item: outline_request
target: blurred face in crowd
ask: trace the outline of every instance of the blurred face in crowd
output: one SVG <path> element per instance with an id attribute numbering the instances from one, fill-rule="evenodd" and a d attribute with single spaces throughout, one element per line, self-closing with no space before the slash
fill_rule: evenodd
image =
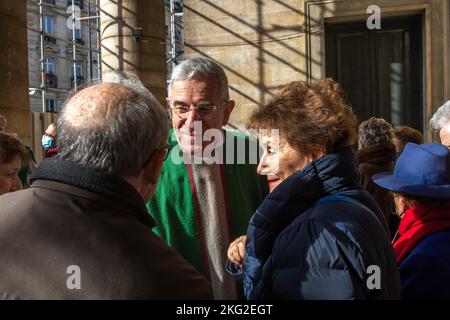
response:
<path id="1" fill-rule="evenodd" d="M 405 211 L 409 208 L 407 205 L 406 199 L 400 194 L 392 192 L 392 194 L 391 192 L 394 201 L 395 207 L 395 213 L 401 218 L 403 218 Z"/>
<path id="2" fill-rule="evenodd" d="M 18 172 L 20 171 L 21 167 L 21 159 L 19 155 L 16 155 L 10 162 L 6 163 L 0 163 L 0 195 L 6 193 L 15 191 L 23 189 L 21 182 L 18 176 Z"/>
<path id="3" fill-rule="evenodd" d="M 446 146 L 450 149 L 450 121 L 448 121 L 441 129 L 439 132 L 441 143 Z"/>
<path id="4" fill-rule="evenodd" d="M 276 137 L 272 134 L 260 137 L 260 143 L 263 149 L 263 154 L 258 165 L 257 172 L 261 175 L 267 175 L 269 186 L 269 191 L 271 192 L 280 184 L 291 175 L 297 171 L 303 169 L 307 164 L 324 154 L 314 155 L 307 155 L 300 152 L 291 146 L 289 144 L 285 139 Z"/>
<path id="5" fill-rule="evenodd" d="M 6 130 L 6 123 L 4 119 L 0 117 L 0 132 L 5 132 Z"/>
<path id="6" fill-rule="evenodd" d="M 220 129 L 227 124 L 231 113 L 234 107 L 234 101 L 222 101 L 221 99 L 219 83 L 217 79 L 211 77 L 203 79 L 176 80 L 172 83 L 171 92 L 171 96 L 168 100 L 172 115 L 172 122 L 175 134 L 182 150 L 185 153 L 201 152 L 204 148 L 212 142 L 202 139 L 204 132 L 210 129 Z M 197 138 L 195 140 L 194 131 L 194 126 L 196 121 L 201 122 L 202 129 L 201 132 L 196 132 Z"/>

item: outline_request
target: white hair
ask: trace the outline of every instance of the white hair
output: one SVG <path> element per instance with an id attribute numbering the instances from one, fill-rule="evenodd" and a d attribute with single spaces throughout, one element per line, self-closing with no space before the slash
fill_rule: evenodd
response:
<path id="1" fill-rule="evenodd" d="M 445 124 L 450 120 L 450 100 L 446 102 L 441 106 L 439 108 L 434 114 L 430 121 L 430 125 L 433 130 L 440 131 Z"/>
<path id="2" fill-rule="evenodd" d="M 168 88 L 168 94 L 170 99 L 172 86 L 174 81 L 180 80 L 203 79 L 209 77 L 213 77 L 217 79 L 219 85 L 220 91 L 221 102 L 229 100 L 228 81 L 227 77 L 222 67 L 218 64 L 210 59 L 200 57 L 186 60 L 175 66 L 172 72 L 170 82 Z"/>

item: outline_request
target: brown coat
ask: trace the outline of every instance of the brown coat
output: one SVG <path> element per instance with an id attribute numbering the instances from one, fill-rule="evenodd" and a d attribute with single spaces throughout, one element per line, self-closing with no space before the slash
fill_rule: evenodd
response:
<path id="1" fill-rule="evenodd" d="M 392 172 L 396 155 L 395 146 L 391 143 L 382 143 L 374 145 L 368 146 L 362 149 L 357 152 L 357 159 L 361 176 L 361 183 L 366 190 L 372 195 L 379 205 L 383 212 L 388 222 L 390 221 L 391 215 L 394 211 L 393 200 L 388 190 L 382 188 L 373 183 L 372 176 L 378 173 L 385 172 Z"/>
<path id="2" fill-rule="evenodd" d="M 6 194 L 0 197 L 0 298 L 7 299 L 208 299 L 212 297 L 210 285 L 195 269 L 161 241 L 150 229 L 155 224 L 148 214 L 143 200 L 131 186 L 123 180 L 106 174 L 98 170 L 79 166 L 66 161 L 51 158 L 46 160 L 35 173 L 35 180 L 30 189 Z M 79 266 L 80 277 L 75 278 L 76 272 L 68 270 L 69 266 Z M 82 285 L 80 289 L 68 289 L 78 283 Z"/>

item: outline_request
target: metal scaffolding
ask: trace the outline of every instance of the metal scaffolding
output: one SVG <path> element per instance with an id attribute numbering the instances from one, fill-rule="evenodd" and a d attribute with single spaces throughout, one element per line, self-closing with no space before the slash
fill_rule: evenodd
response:
<path id="1" fill-rule="evenodd" d="M 42 112 L 46 113 L 46 103 L 48 87 L 47 82 L 46 47 L 46 40 L 51 39 L 61 41 L 72 46 L 72 59 L 58 55 L 57 58 L 62 59 L 71 60 L 73 71 L 72 88 L 76 89 L 79 83 L 77 73 L 77 53 L 87 51 L 89 65 L 88 80 L 93 80 L 93 59 L 95 54 L 97 58 L 97 74 L 99 79 L 101 76 L 101 59 L 100 14 L 100 7 L 99 0 L 84 0 L 79 1 L 71 0 L 67 0 L 67 8 L 71 8 L 71 11 L 67 10 L 63 12 L 59 10 L 55 7 L 56 1 L 32 0 L 27 0 L 39 7 L 39 30 L 28 27 L 29 31 L 39 33 L 40 39 L 40 72 L 41 76 L 40 81 L 40 88 L 30 88 L 30 92 L 37 90 L 41 92 L 42 102 Z M 68 21 L 67 28 L 71 22 L 72 30 L 72 39 L 61 38 L 46 32 L 44 26 L 45 13 L 49 13 L 65 17 Z M 79 41 L 76 34 L 76 30 L 80 30 L 80 37 L 82 33 L 81 25 L 88 27 L 88 34 L 87 45 Z M 96 34 L 96 47 L 92 48 L 92 43 L 91 34 L 93 30 Z M 58 88 L 57 91 L 64 91 L 68 92 L 72 89 Z M 87 10 L 80 10 L 79 3 L 83 8 L 87 6 Z"/>
<path id="2" fill-rule="evenodd" d="M 175 65 L 177 65 L 179 61 L 183 59 L 182 56 L 184 52 L 183 43 L 183 35 L 184 31 L 183 22 L 183 0 L 166 0 L 166 10 L 169 18 L 168 25 L 168 32 L 167 36 L 169 45 L 167 49 L 167 62 L 168 76 Z"/>

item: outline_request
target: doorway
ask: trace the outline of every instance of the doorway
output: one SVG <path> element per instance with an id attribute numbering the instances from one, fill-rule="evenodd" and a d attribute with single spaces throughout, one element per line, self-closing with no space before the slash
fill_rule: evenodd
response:
<path id="1" fill-rule="evenodd" d="M 401 125 L 407 125 L 423 132 L 424 101 L 423 96 L 422 19 L 421 15 L 410 16 L 381 19 L 381 29 L 368 30 L 365 21 L 325 24 L 326 72 L 327 77 L 331 77 L 341 84 L 347 95 L 347 100 L 360 121 L 366 120 L 372 116 L 384 118 L 394 126 Z"/>

